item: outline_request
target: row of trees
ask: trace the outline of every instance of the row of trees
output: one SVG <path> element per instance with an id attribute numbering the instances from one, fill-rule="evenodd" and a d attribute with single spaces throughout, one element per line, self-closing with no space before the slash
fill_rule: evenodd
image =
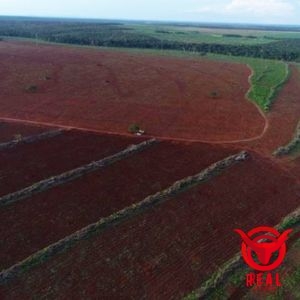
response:
<path id="1" fill-rule="evenodd" d="M 235 45 L 212 43 L 191 43 L 176 41 L 165 40 L 137 32 L 131 28 L 121 25 L 90 23 L 66 22 L 20 21 L 0 21 L 0 35 L 5 36 L 13 36 L 33 38 L 37 38 L 48 41 L 54 42 L 87 45 L 114 47 L 145 48 L 152 49 L 167 49 L 199 52 L 203 54 L 208 53 L 213 53 L 237 56 L 243 56 L 254 57 L 292 61 L 300 61 L 300 39 L 283 39 L 265 44 L 249 45 Z"/>

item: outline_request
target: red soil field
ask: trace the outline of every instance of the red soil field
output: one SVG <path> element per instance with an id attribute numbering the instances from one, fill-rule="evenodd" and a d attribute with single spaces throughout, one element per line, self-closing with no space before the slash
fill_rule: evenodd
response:
<path id="1" fill-rule="evenodd" d="M 129 124 L 136 122 L 146 129 L 149 134 L 154 136 L 183 138 L 213 141 L 224 141 L 250 138 L 260 135 L 266 123 L 255 106 L 244 98 L 249 87 L 248 78 L 250 71 L 246 65 L 200 60 L 148 56 L 103 50 L 35 44 L 22 42 L 2 41 L 0 45 L 0 58 L 3 74 L 0 83 L 0 94 L 1 116 L 6 117 L 54 123 L 120 133 L 126 133 Z M 31 93 L 25 89 L 32 85 L 37 86 L 37 92 Z M 218 93 L 216 99 L 211 96 L 212 92 Z"/>
<path id="2" fill-rule="evenodd" d="M 267 115 L 269 123 L 269 127 L 264 136 L 260 139 L 247 144 L 247 146 L 266 153 L 270 154 L 279 147 L 288 144 L 293 137 L 298 123 L 300 119 L 300 107 L 299 103 L 300 87 L 300 70 L 291 64 L 290 66 L 291 73 L 289 79 L 277 96 L 271 110 Z"/>
<path id="3" fill-rule="evenodd" d="M 139 153 L 115 163 L 107 168 L 97 171 L 71 182 L 36 195 L 28 199 L 0 209 L 0 269 L 8 267 L 37 251 L 80 229 L 133 203 L 141 201 L 146 197 L 168 187 L 176 181 L 187 176 L 193 175 L 215 162 L 237 152 L 236 150 L 202 144 L 182 144 L 167 142 L 162 142 Z"/>
<path id="4" fill-rule="evenodd" d="M 37 134 L 51 130 L 48 128 L 36 126 L 29 126 L 21 124 L 1 122 L 3 121 L 0 120 L 0 143 L 2 143 L 10 141 L 14 139 L 16 134 L 17 135 L 21 135 L 22 137 L 29 136 Z"/>
<path id="5" fill-rule="evenodd" d="M 232 232 L 236 228 L 241 228 L 246 231 L 256 226 L 264 224 L 272 226 L 278 223 L 282 217 L 297 208 L 300 190 L 293 180 L 269 161 L 253 154 L 249 161 L 238 164 L 207 183 L 196 187 L 131 220 L 108 229 L 96 237 L 82 241 L 70 250 L 57 256 L 26 273 L 21 277 L 12 281 L 2 288 L 4 299 L 46 298 L 50 299 L 94 298 L 99 296 L 103 299 L 181 299 L 182 296 L 196 288 L 219 266 L 240 250 L 240 237 Z"/>
<path id="6" fill-rule="evenodd" d="M 300 157 L 299 155 L 297 156 L 292 155 L 279 160 L 279 162 L 287 169 L 287 173 L 288 172 L 297 178 L 300 184 Z"/>
<path id="7" fill-rule="evenodd" d="M 19 145 L 14 148 L 0 151 L 0 164 L 1 168 L 0 185 L 0 196 L 13 192 L 30 185 L 36 182 L 50 177 L 102 158 L 115 153 L 124 149 L 131 144 L 137 144 L 144 139 L 105 135 L 99 135 L 75 131 L 71 130 L 58 136 L 39 141 L 29 144 Z"/>

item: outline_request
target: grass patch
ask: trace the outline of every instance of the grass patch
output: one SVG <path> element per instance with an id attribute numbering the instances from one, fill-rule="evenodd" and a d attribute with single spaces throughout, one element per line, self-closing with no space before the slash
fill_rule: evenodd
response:
<path id="1" fill-rule="evenodd" d="M 224 30 L 214 29 L 204 30 L 196 26 L 194 27 L 190 26 L 186 27 L 182 26 L 162 25 L 136 24 L 138 25 L 126 25 L 126 27 L 132 28 L 137 33 L 148 37 L 155 38 L 159 39 L 163 41 L 176 41 L 188 43 L 206 43 L 210 44 L 215 43 L 221 44 L 238 45 L 250 45 L 265 44 L 270 43 L 277 40 L 277 37 L 269 36 L 266 31 L 264 35 L 259 32 L 252 32 L 251 37 L 246 31 L 240 30 L 236 30 L 222 29 Z M 300 39 L 300 33 L 291 36 L 298 36 Z M 284 35 L 286 37 L 290 35 Z"/>
<path id="2" fill-rule="evenodd" d="M 250 100 L 256 103 L 262 110 L 266 112 L 270 110 L 272 104 L 279 91 L 288 78 L 289 73 L 289 69 L 287 64 L 281 61 L 273 60 L 244 57 L 227 56 L 223 55 L 208 54 L 207 57 L 217 60 L 227 61 L 240 63 L 247 64 L 251 68 L 253 73 L 250 79 L 251 87 L 247 95 Z"/>

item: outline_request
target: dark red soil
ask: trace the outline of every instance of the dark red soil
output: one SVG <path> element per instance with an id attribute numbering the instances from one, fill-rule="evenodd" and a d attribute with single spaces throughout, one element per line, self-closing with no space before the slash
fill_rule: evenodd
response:
<path id="1" fill-rule="evenodd" d="M 236 150 L 202 144 L 182 144 L 167 142 L 162 142 L 140 153 L 118 162 L 106 168 L 82 177 L 77 180 L 36 195 L 29 199 L 20 202 L 8 207 L 0 208 L 0 234 L 1 238 L 0 247 L 0 269 L 7 267 L 25 258 L 31 254 L 89 224 L 97 221 L 102 217 L 107 216 L 133 203 L 141 201 L 146 197 L 170 186 L 175 181 L 197 173 L 212 163 L 238 151 Z"/>
<path id="2" fill-rule="evenodd" d="M 72 249 L 56 257 L 25 274 L 19 279 L 13 281 L 2 289 L 6 298 L 22 299 L 31 297 L 53 299 L 92 298 L 100 295 L 102 299 L 179 299 L 184 295 L 197 287 L 219 266 L 240 250 L 240 238 L 232 232 L 236 228 L 241 228 L 246 231 L 256 226 L 267 225 L 272 226 L 278 223 L 280 219 L 298 206 L 300 192 L 294 181 L 269 161 L 253 155 L 251 160 L 233 167 L 217 177 L 131 220 L 109 229 L 95 237 L 81 242 Z"/>
<path id="3" fill-rule="evenodd" d="M 37 126 L 29 126 L 21 124 L 2 122 L 0 119 L 0 143 L 2 143 L 10 141 L 14 139 L 15 139 L 16 135 L 23 137 L 34 135 L 44 132 L 48 131 L 51 129 Z"/>
<path id="4" fill-rule="evenodd" d="M 289 166 L 291 171 L 299 180 L 300 182 L 300 156 L 291 161 L 290 162 Z"/>
<path id="5" fill-rule="evenodd" d="M 69 131 L 61 135 L 33 143 L 29 144 L 19 145 L 11 149 L 0 151 L 0 164 L 1 168 L 0 185 L 0 196 L 13 192 L 30 185 L 36 182 L 50 177 L 102 158 L 115 153 L 124 149 L 130 145 L 140 143 L 144 139 L 105 135 L 98 135 L 73 131 Z"/>
<path id="6" fill-rule="evenodd" d="M 54 123 L 121 133 L 125 133 L 130 123 L 137 122 L 151 135 L 217 141 L 224 141 L 249 138 L 257 136 L 262 132 L 265 122 L 255 106 L 244 98 L 249 87 L 248 78 L 250 71 L 245 65 L 211 61 L 149 56 L 92 49 L 44 45 L 37 45 L 30 43 L 5 41 L 0 44 L 0 60 L 4 74 L 0 84 L 0 94 L 1 116 Z M 37 92 L 31 93 L 25 90 L 29 85 L 37 85 Z M 218 93 L 216 99 L 211 96 L 212 92 Z"/>
<path id="7" fill-rule="evenodd" d="M 300 87 L 300 74 L 299 69 L 292 65 L 290 66 L 291 72 L 288 82 L 284 86 L 275 100 L 271 110 L 267 115 L 269 122 L 269 127 L 262 139 L 246 144 L 256 150 L 262 151 L 268 154 L 270 154 L 279 147 L 288 144 L 294 136 L 297 125 L 300 119 L 300 107 L 299 103 Z"/>

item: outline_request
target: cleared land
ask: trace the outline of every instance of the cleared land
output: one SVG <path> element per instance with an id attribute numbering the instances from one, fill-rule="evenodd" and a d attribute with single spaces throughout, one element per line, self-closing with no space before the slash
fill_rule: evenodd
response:
<path id="1" fill-rule="evenodd" d="M 139 143 L 142 139 L 136 139 L 128 137 L 122 137 L 106 135 L 98 135 L 86 133 L 85 134 L 75 131 L 68 131 L 61 135 L 31 144 L 24 145 L 20 145 L 12 149 L 0 151 L 0 163 L 1 167 L 0 188 L 0 197 L 31 185 L 36 182 L 61 173 L 102 158 L 124 149 L 131 144 Z"/>
<path id="2" fill-rule="evenodd" d="M 299 186 L 289 177 L 271 162 L 253 154 L 251 159 L 234 167 L 210 181 L 176 197 L 149 211 L 123 224 L 109 228 L 99 235 L 81 242 L 72 249 L 33 269 L 17 280 L 12 281 L 1 289 L 6 297 L 47 297 L 51 299 L 58 298 L 62 290 L 69 297 L 90 297 L 96 294 L 109 299 L 124 297 L 139 299 L 145 297 L 159 299 L 179 298 L 194 289 L 213 271 L 236 252 L 239 238 L 231 232 L 236 227 L 248 229 L 261 224 L 277 224 L 280 219 L 298 206 Z M 272 214 L 265 213 L 272 207 Z M 283 196 L 286 204 L 282 205 Z"/>
<path id="3" fill-rule="evenodd" d="M 172 195 L 168 200 L 118 225 L 108 225 L 101 233 L 81 241 L 73 247 L 27 271 L 19 278 L 0 286 L 0 299 L 46 298 L 50 299 L 103 297 L 107 299 L 122 298 L 179 299 L 197 288 L 239 249 L 240 239 L 232 230 L 237 227 L 247 230 L 263 223 L 272 226 L 298 206 L 300 194 L 298 156 L 288 161 L 268 158 L 274 150 L 290 141 L 299 120 L 300 71 L 292 64 L 290 77 L 276 99 L 272 99 L 286 74 L 285 63 L 252 59 L 230 58 L 230 62 L 223 61 L 225 57 L 208 54 L 204 57 L 171 51 L 119 51 L 64 47 L 52 45 L 2 41 L 0 45 L 1 76 L 0 87 L 1 117 L 13 118 L 96 130 L 94 131 L 122 133 L 124 137 L 69 131 L 58 137 L 0 152 L 1 176 L 1 192 L 5 194 L 38 181 L 112 154 L 142 139 L 125 136 L 129 124 L 138 123 L 149 135 L 183 140 L 162 142 L 148 149 L 78 179 L 0 209 L 0 269 L 7 268 L 34 253 L 88 225 L 142 200 L 148 196 L 164 189 L 180 179 L 197 173 L 212 163 L 243 149 L 250 149 L 250 159 L 223 172 L 216 177 L 176 196 Z M 249 79 L 253 86 L 247 97 L 253 99 L 276 100 L 266 116 L 245 97 L 250 86 Z M 179 54 L 181 58 L 143 55 L 144 53 Z M 250 70 L 245 63 L 253 69 L 255 75 L 250 78 Z M 262 109 L 269 103 L 257 101 Z M 213 143 L 196 143 L 195 139 Z M 221 145 L 226 142 L 234 145 L 230 146 Z"/>
<path id="4" fill-rule="evenodd" d="M 29 126 L 22 124 L 10 123 L 4 122 L 0 120 L 0 143 L 8 142 L 17 138 L 20 138 L 25 136 L 29 136 L 37 134 L 44 132 L 45 132 L 50 129 L 48 128 L 41 127 L 35 126 Z"/>
<path id="5" fill-rule="evenodd" d="M 126 133 L 129 124 L 137 123 L 147 130 L 148 135 L 215 141 L 223 141 L 253 138 L 261 134 L 265 125 L 265 120 L 254 105 L 244 98 L 249 88 L 248 78 L 251 71 L 244 65 L 204 60 L 188 60 L 174 58 L 134 55 L 129 53 L 102 51 L 91 49 L 70 48 L 28 43 L 0 42 L 0 57 L 6 73 L 0 84 L 1 91 L 0 98 L 2 116 L 88 128 L 121 133 Z M 8 96 L 11 101 L 6 101 Z"/>
<path id="6" fill-rule="evenodd" d="M 7 207 L 1 208 L 0 213 L 1 234 L 2 238 L 0 253 L 0 269 L 7 267 L 23 259 L 44 247 L 76 231 L 133 203 L 138 202 L 147 196 L 155 193 L 166 188 L 174 182 L 187 176 L 194 175 L 212 163 L 236 152 L 238 150 L 201 144 L 192 144 L 188 145 L 166 142 L 162 142 L 140 153 L 116 163 L 102 170 L 97 171 L 71 182 L 36 195 L 30 198 Z M 22 248 L 17 247 L 22 242 Z M 5 224 L 10 224 L 9 229 Z M 107 144 L 103 143 L 103 147 Z"/>

